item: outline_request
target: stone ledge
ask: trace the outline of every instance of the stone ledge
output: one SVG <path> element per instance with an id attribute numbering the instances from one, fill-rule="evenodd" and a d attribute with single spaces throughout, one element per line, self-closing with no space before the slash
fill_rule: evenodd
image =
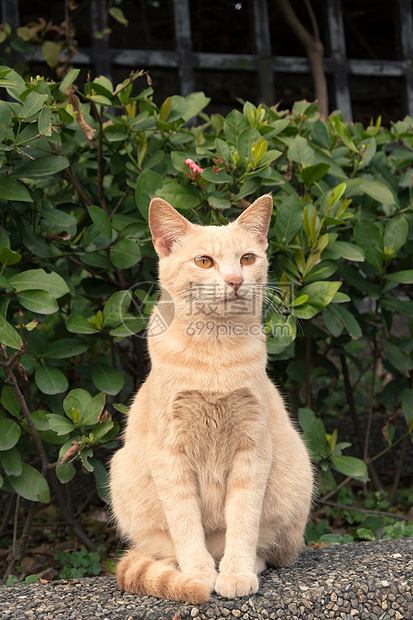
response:
<path id="1" fill-rule="evenodd" d="M 0 587 L 0 618 L 14 620 L 30 619 L 41 620 L 62 620 L 100 618 L 104 620 L 132 620 L 136 618 L 154 620 L 193 619 L 206 620 L 226 618 L 230 620 L 237 618 L 244 620 L 284 619 L 289 620 L 322 618 L 370 620 L 413 620 L 413 538 L 343 545 L 303 551 L 293 567 L 266 571 L 260 576 L 260 589 L 254 596 L 230 600 L 215 595 L 205 604 L 199 607 L 146 597 L 119 593 L 114 577 L 99 577 L 68 582 L 52 582 L 46 585 L 26 584 Z"/>

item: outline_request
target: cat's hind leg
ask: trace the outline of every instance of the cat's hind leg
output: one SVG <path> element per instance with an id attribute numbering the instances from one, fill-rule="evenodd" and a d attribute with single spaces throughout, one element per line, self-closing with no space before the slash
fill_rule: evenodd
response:
<path id="1" fill-rule="evenodd" d="M 284 567 L 289 566 L 293 563 L 299 552 L 303 547 L 303 528 L 295 527 L 284 527 L 277 535 L 274 546 L 265 555 L 267 564 L 272 567 Z"/>
<path id="2" fill-rule="evenodd" d="M 259 575 L 267 568 L 267 564 L 265 559 L 262 555 L 257 554 L 255 569 L 256 574 Z"/>

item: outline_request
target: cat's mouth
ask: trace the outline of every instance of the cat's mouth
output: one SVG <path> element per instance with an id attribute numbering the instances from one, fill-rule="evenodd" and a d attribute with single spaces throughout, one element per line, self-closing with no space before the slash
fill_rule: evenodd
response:
<path id="1" fill-rule="evenodd" d="M 227 296 L 223 299 L 224 303 L 231 302 L 239 301 L 244 299 L 244 297 L 239 294 L 235 292 L 232 294 L 233 295 Z"/>

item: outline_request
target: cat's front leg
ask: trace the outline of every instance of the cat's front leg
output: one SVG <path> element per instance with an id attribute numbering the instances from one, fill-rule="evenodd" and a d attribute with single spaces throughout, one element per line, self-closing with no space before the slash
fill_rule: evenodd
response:
<path id="1" fill-rule="evenodd" d="M 269 458 L 255 452 L 246 450 L 238 453 L 235 458 L 228 482 L 228 490 L 226 500 L 226 538 L 225 551 L 219 567 L 219 574 L 215 584 L 215 591 L 224 597 L 231 598 L 249 595 L 257 592 L 259 584 L 256 572 L 257 548 L 258 535 L 263 501 L 270 465 Z"/>
<path id="2" fill-rule="evenodd" d="M 215 567 L 215 562 L 206 547 L 204 530 L 202 524 L 199 500 L 195 477 L 189 466 L 184 454 L 175 453 L 171 450 L 163 450 L 153 465 L 152 472 L 158 493 L 166 518 L 175 549 L 176 559 L 182 572 L 202 581 L 208 588 L 210 592 L 214 589 L 217 573 Z"/>

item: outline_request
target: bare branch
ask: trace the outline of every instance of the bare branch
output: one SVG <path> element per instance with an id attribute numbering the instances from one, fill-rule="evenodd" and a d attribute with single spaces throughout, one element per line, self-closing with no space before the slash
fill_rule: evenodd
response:
<path id="1" fill-rule="evenodd" d="M 309 9 L 315 34 L 313 35 L 303 26 L 296 14 L 289 0 L 276 0 L 278 6 L 287 24 L 305 48 L 310 65 L 314 83 L 315 95 L 318 101 L 320 114 L 324 121 L 328 116 L 328 94 L 327 83 L 322 61 L 324 53 L 324 47 L 320 39 L 317 26 L 314 28 L 314 23 L 315 19 L 310 4 L 306 4 Z"/>

